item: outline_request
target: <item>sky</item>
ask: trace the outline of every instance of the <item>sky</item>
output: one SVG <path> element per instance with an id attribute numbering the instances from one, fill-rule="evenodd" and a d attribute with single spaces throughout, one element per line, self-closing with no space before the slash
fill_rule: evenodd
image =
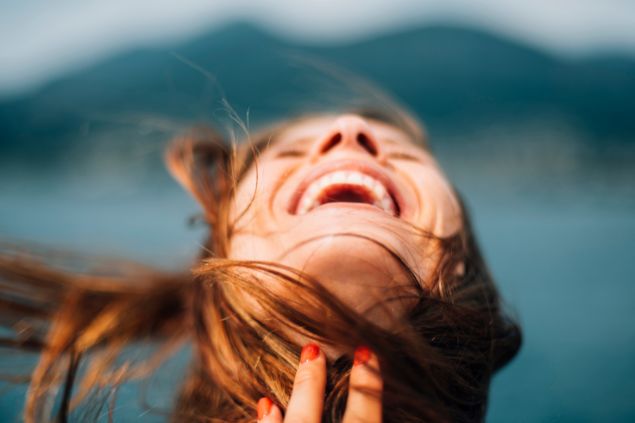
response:
<path id="1" fill-rule="evenodd" d="M 184 40 L 197 34 L 236 19 L 254 21 L 279 34 L 311 42 L 341 42 L 362 38 L 367 35 L 414 25 L 436 22 L 456 22 L 484 28 L 522 40 L 528 43 L 567 55 L 581 55 L 599 51 L 623 52 L 635 57 L 635 0 L 340 0 L 305 1 L 291 0 L 67 0 L 0 0 L 0 95 L 15 95 L 32 89 L 67 72 L 128 48 L 157 45 Z"/>

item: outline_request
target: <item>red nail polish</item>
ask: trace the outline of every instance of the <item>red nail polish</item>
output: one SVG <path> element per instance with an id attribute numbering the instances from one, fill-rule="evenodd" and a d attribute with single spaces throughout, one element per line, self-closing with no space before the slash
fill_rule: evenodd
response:
<path id="1" fill-rule="evenodd" d="M 353 365 L 355 366 L 365 364 L 369 361 L 372 355 L 372 351 L 366 346 L 360 346 L 358 347 L 357 347 L 354 354 L 354 358 Z"/>
<path id="2" fill-rule="evenodd" d="M 273 405 L 272 401 L 268 398 L 267 397 L 263 397 L 258 401 L 257 406 L 257 412 L 258 420 L 260 420 L 267 416 L 271 410 L 272 405 Z"/>
<path id="3" fill-rule="evenodd" d="M 300 363 L 302 363 L 313 360 L 319 356 L 320 350 L 319 346 L 317 344 L 313 343 L 309 343 L 302 348 L 300 359 Z"/>

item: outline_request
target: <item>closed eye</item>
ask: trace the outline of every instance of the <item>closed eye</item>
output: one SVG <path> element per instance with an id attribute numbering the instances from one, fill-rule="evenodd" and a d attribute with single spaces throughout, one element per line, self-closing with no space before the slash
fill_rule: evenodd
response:
<path id="1" fill-rule="evenodd" d="M 411 161 L 415 161 L 419 162 L 422 160 L 418 157 L 407 153 L 399 152 L 391 152 L 385 156 L 389 159 L 404 160 Z"/>
<path id="2" fill-rule="evenodd" d="M 307 154 L 306 153 L 305 151 L 301 150 L 290 149 L 288 150 L 283 150 L 277 153 L 275 157 L 276 158 L 291 158 L 302 157 Z"/>

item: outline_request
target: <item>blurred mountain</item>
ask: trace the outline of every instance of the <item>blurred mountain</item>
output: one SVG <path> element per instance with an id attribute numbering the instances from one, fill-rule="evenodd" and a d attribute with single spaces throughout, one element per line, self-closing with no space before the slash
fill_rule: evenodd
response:
<path id="1" fill-rule="evenodd" d="M 248 108 L 252 117 L 264 119 L 289 109 L 289 87 L 304 83 L 297 77 L 301 70 L 289 62 L 289 54 L 319 58 L 322 62 L 347 69 L 377 83 L 394 95 L 422 117 L 432 132 L 469 132 L 506 123 L 519 124 L 555 117 L 574 127 L 582 142 L 598 150 L 611 146 L 635 144 L 635 58 L 614 56 L 597 56 L 575 59 L 560 57 L 502 37 L 478 30 L 451 26 L 430 26 L 397 32 L 343 45 L 302 45 L 279 38 L 251 24 L 237 23 L 208 33 L 186 43 L 159 48 L 130 51 L 61 78 L 30 94 L 0 101 L 0 151 L 4 157 L 27 155 L 50 158 L 102 129 L 127 121 L 133 124 L 141 116 L 152 117 L 165 126 L 209 121 L 219 110 L 219 87 L 242 117 Z M 207 77 L 195 67 L 210 72 Z"/>

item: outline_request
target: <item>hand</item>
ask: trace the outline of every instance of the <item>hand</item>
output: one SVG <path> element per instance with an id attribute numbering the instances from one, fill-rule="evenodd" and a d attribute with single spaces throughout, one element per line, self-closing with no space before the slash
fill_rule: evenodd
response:
<path id="1" fill-rule="evenodd" d="M 257 405 L 259 423 L 320 423 L 322 419 L 324 393 L 326 382 L 326 357 L 316 344 L 308 344 L 303 348 L 291 396 L 284 419 L 281 410 L 268 398 L 261 398 Z M 348 399 L 342 423 L 381 423 L 382 407 L 381 400 L 382 380 L 379 374 L 379 365 L 377 357 L 367 347 L 359 347 L 355 352 L 354 364 L 350 374 Z M 377 394 L 368 394 L 369 391 Z"/>

